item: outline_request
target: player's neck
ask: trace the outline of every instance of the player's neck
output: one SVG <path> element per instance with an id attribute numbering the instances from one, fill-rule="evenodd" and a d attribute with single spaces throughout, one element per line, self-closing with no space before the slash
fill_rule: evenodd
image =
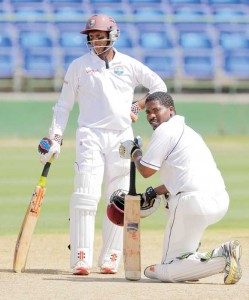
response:
<path id="1" fill-rule="evenodd" d="M 107 51 L 99 55 L 100 59 L 104 60 L 104 61 L 108 60 L 108 62 L 112 61 L 115 55 L 115 53 L 113 49 L 112 48 Z"/>

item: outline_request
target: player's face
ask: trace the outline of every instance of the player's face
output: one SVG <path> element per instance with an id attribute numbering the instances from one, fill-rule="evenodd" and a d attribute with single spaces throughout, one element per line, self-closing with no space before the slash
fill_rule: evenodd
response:
<path id="1" fill-rule="evenodd" d="M 92 31 L 90 32 L 89 33 L 89 40 L 92 45 L 96 54 L 102 53 L 109 40 L 109 36 L 108 38 L 109 33 L 104 31 Z"/>
<path id="2" fill-rule="evenodd" d="M 165 106 L 161 105 L 159 101 L 158 100 L 154 100 L 145 104 L 145 106 L 147 118 L 148 121 L 153 128 L 155 130 L 161 123 L 166 122 L 169 120 L 172 114 L 172 107 L 166 108 Z"/>

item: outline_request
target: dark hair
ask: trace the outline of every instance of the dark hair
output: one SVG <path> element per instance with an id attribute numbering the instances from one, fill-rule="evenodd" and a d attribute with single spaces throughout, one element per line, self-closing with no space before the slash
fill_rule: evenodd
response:
<path id="1" fill-rule="evenodd" d="M 157 100 L 159 101 L 161 105 L 165 106 L 167 108 L 171 106 L 175 108 L 174 101 L 170 94 L 165 92 L 155 92 L 151 94 L 146 98 L 145 104 L 151 101 Z"/>

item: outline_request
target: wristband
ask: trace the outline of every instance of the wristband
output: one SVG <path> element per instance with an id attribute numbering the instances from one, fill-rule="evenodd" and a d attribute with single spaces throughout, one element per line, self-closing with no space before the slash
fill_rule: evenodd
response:
<path id="1" fill-rule="evenodd" d="M 149 200 L 154 199 L 157 197 L 157 193 L 155 191 L 152 187 L 148 187 L 146 190 L 145 194 L 147 198 L 148 196 Z"/>
<path id="2" fill-rule="evenodd" d="M 137 148 L 133 147 L 136 149 L 132 150 L 131 155 L 132 160 L 133 159 L 136 152 L 139 151 L 142 153 L 142 150 L 139 148 Z"/>
<path id="3" fill-rule="evenodd" d="M 63 143 L 63 139 L 62 136 L 55 134 L 54 138 L 52 139 L 55 140 L 61 147 Z"/>
<path id="4" fill-rule="evenodd" d="M 137 115 L 141 109 L 138 103 L 139 102 L 133 102 L 131 110 Z"/>

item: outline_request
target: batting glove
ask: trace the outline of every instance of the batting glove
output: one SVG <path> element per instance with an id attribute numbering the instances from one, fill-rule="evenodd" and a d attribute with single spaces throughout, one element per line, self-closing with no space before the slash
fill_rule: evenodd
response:
<path id="1" fill-rule="evenodd" d="M 134 141 L 130 140 L 128 140 L 124 142 L 122 142 L 119 148 L 119 153 L 121 158 L 127 159 L 131 159 L 133 156 L 133 155 L 138 148 L 139 150 L 141 146 L 142 148 L 142 140 L 140 136 L 137 136 Z"/>
<path id="2" fill-rule="evenodd" d="M 138 115 L 141 109 L 138 104 L 137 102 L 134 102 L 131 107 L 131 111 L 130 115 L 132 122 L 136 122 L 138 118 Z"/>
<path id="3" fill-rule="evenodd" d="M 56 139 L 52 139 L 52 140 L 46 137 L 44 137 L 40 142 L 38 146 L 39 159 L 42 164 L 44 165 L 50 160 L 53 155 L 53 160 L 57 159 L 60 153 L 60 148 L 61 144 L 59 142 L 62 142 L 62 139 L 58 142 L 58 138 Z"/>
<path id="4" fill-rule="evenodd" d="M 148 187 L 145 192 L 146 193 L 140 194 L 141 199 L 140 204 L 140 217 L 143 218 L 148 216 L 155 212 L 158 208 L 160 204 L 161 200 L 161 197 L 157 195 L 157 194 L 153 188 L 152 187 Z"/>

